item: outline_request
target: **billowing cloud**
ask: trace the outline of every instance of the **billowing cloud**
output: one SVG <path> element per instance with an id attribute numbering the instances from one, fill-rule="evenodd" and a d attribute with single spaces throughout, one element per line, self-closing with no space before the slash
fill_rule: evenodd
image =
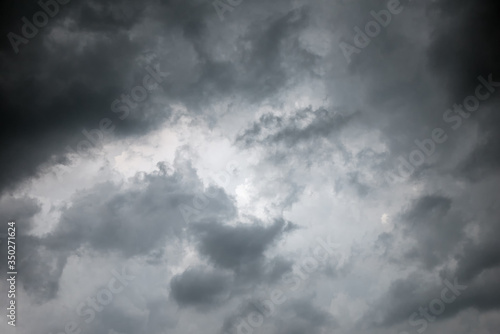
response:
<path id="1" fill-rule="evenodd" d="M 497 2 L 379 0 L 361 1 L 166 0 L 134 2 L 126 0 L 71 2 L 45 0 L 29 3 L 12 3 L 2 12 L 0 56 L 2 60 L 0 159 L 0 270 L 8 271 L 9 221 L 15 220 L 18 314 L 16 330 L 21 334 L 77 331 L 108 334 L 160 333 L 324 333 L 334 331 L 351 334 L 377 333 L 495 333 L 500 324 L 498 190 L 500 85 Z M 11 286 L 0 285 L 0 294 L 6 297 Z M 12 325 L 0 323 L 1 333 L 10 331 Z"/>

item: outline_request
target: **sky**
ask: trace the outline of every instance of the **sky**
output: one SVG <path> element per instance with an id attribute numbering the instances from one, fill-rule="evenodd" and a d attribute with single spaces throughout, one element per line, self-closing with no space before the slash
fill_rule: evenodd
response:
<path id="1" fill-rule="evenodd" d="M 431 0 L 212 0 L 107 0 L 32 0 L 2 3 L 0 58 L 0 123 L 0 272 L 1 333 L 32 334 L 389 334 L 497 334 L 500 327 L 500 209 L 498 192 L 500 181 L 500 67 L 499 1 Z M 8 237 L 15 243 L 15 286 L 9 280 Z M 15 300 L 15 319 L 8 309 Z M 8 222 L 15 222 L 15 234 L 10 232 Z"/>

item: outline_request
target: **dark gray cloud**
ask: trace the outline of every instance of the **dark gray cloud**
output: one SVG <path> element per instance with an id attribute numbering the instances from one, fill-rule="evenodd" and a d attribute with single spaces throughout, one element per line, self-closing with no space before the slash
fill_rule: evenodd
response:
<path id="1" fill-rule="evenodd" d="M 251 268 L 258 268 L 262 263 L 266 251 L 282 237 L 285 233 L 294 229 L 295 225 L 282 219 L 276 219 L 271 225 L 265 226 L 257 222 L 250 224 L 239 224 L 235 226 L 224 225 L 220 223 L 204 222 L 194 225 L 192 231 L 198 240 L 198 249 L 201 254 L 208 257 L 214 264 L 223 268 L 231 269 L 237 271 L 245 271 Z"/>
<path id="2" fill-rule="evenodd" d="M 237 137 L 236 142 L 242 142 L 246 146 L 251 146 L 256 144 L 265 145 L 274 145 L 282 143 L 287 148 L 294 146 L 301 142 L 311 141 L 317 137 L 329 137 L 333 134 L 337 134 L 353 117 L 353 115 L 346 116 L 334 111 L 322 109 L 314 110 L 308 108 L 300 111 L 290 117 L 277 116 L 270 114 L 266 114 L 260 117 L 259 121 L 253 124 L 251 128 L 245 131 Z"/>
<path id="3" fill-rule="evenodd" d="M 452 303 L 446 303 L 444 312 L 437 316 L 430 314 L 433 318 L 432 322 L 441 322 L 462 312 L 473 309 L 479 311 L 488 311 L 497 310 L 500 306 L 498 300 L 500 293 L 498 286 L 498 268 L 485 273 L 476 281 L 465 282 L 452 276 L 448 277 L 441 277 L 439 282 L 428 280 L 422 275 L 415 273 L 404 279 L 398 280 L 393 282 L 384 296 L 369 313 L 364 320 L 370 327 L 390 326 L 396 324 L 401 324 L 407 330 L 417 330 L 414 322 L 420 319 L 424 319 L 424 314 L 419 312 L 423 308 L 429 309 L 429 305 L 433 300 L 442 299 L 442 291 L 450 286 L 459 286 L 459 294 L 455 294 L 456 297 Z M 413 322 L 409 319 L 413 315 Z M 430 322 L 427 326 L 433 326 Z"/>
<path id="4" fill-rule="evenodd" d="M 56 297 L 59 279 L 70 255 L 88 251 L 96 256 L 104 254 L 115 254 L 127 258 L 137 256 L 157 256 L 157 251 L 161 254 L 166 242 L 175 243 L 184 238 L 186 223 L 179 209 L 180 204 L 191 205 L 195 196 L 203 194 L 205 190 L 195 171 L 188 162 L 179 162 L 172 174 L 166 174 L 162 168 L 150 174 L 137 174 L 128 188 L 110 182 L 96 185 L 77 194 L 70 205 L 62 211 L 60 219 L 53 231 L 41 237 L 27 236 L 18 239 L 24 245 L 18 253 L 18 264 L 23 273 L 22 279 L 28 292 L 33 294 L 38 301 L 43 302 Z M 202 212 L 200 219 L 219 219 L 225 221 L 234 217 L 235 209 L 231 200 L 223 191 L 212 191 L 209 204 Z M 12 203 L 6 213 L 16 215 L 21 232 L 27 226 L 32 216 L 39 211 L 35 201 L 28 199 L 14 200 L 6 198 L 5 203 Z M 15 214 L 16 206 L 23 209 L 23 213 Z M 30 211 L 31 215 L 23 219 Z"/>
<path id="5" fill-rule="evenodd" d="M 33 226 L 33 217 L 41 211 L 40 203 L 35 199 L 28 197 L 17 198 L 9 195 L 6 195 L 0 198 L 0 218 L 3 222 L 14 221 L 18 224 L 20 233 L 23 234 L 27 234 Z"/>
<path id="6" fill-rule="evenodd" d="M 99 184 L 90 189 L 83 191 L 75 197 L 70 207 L 63 211 L 60 221 L 56 229 L 46 239 L 47 244 L 54 249 L 70 249 L 74 250 L 81 246 L 86 246 L 99 252 L 116 251 L 128 257 L 140 254 L 147 254 L 159 247 L 168 239 L 182 238 L 184 228 L 186 223 L 179 208 L 182 204 L 191 205 L 194 197 L 204 193 L 204 188 L 190 164 L 178 165 L 176 170 L 170 175 L 160 170 L 151 174 L 137 175 L 131 187 L 126 189 L 121 185 L 110 183 Z M 224 192 L 216 194 L 221 197 L 210 198 L 211 203 L 202 213 L 205 218 L 226 220 L 232 218 L 235 213 L 232 201 Z"/>
<path id="7" fill-rule="evenodd" d="M 440 293 L 444 286 L 442 282 L 438 283 L 425 275 L 437 268 L 440 281 L 447 280 L 451 282 L 456 279 L 461 285 L 466 285 L 467 289 L 459 299 L 446 307 L 446 312 L 439 316 L 439 322 L 467 309 L 484 310 L 497 310 L 500 306 L 498 299 L 497 277 L 500 266 L 497 243 L 494 236 L 498 235 L 498 224 L 496 209 L 478 215 L 477 212 L 467 212 L 475 204 L 464 202 L 467 198 L 457 198 L 453 199 L 441 196 L 432 195 L 419 198 L 400 216 L 403 227 L 397 229 L 391 234 L 385 233 L 379 236 L 378 242 L 386 250 L 384 257 L 391 258 L 403 268 L 407 268 L 416 261 L 424 265 L 425 271 L 416 272 L 403 279 L 394 281 L 382 298 L 380 305 L 375 308 L 383 313 L 381 325 L 390 325 L 407 322 L 411 314 L 418 312 L 419 307 L 427 305 L 435 298 L 440 298 Z M 477 226 L 476 235 L 467 234 L 468 229 L 476 224 L 467 220 L 473 217 L 482 223 Z M 480 197 L 485 198 L 485 193 Z"/>
<path id="8" fill-rule="evenodd" d="M 310 301 L 303 299 L 299 299 L 286 304 L 284 307 L 282 320 L 277 323 L 277 333 L 283 334 L 288 333 L 298 334 L 313 333 L 321 333 L 325 330 L 331 330 L 336 328 L 336 322 L 334 318 L 331 314 L 314 306 Z"/>
<path id="9" fill-rule="evenodd" d="M 353 158 L 340 139 L 342 131 L 358 119 L 360 114 L 359 112 L 348 114 L 341 113 L 336 110 L 318 109 L 314 110 L 310 107 L 288 116 L 279 116 L 271 114 L 262 115 L 259 119 L 237 136 L 235 143 L 247 149 L 254 147 L 263 148 L 272 162 L 278 164 L 286 163 L 295 158 L 302 160 L 307 157 L 306 164 L 329 160 L 331 151 L 339 151 L 344 161 L 349 161 Z"/>
<path id="10" fill-rule="evenodd" d="M 170 283 L 171 295 L 180 306 L 194 306 L 208 308 L 213 308 L 229 297 L 229 289 L 232 279 L 230 275 L 204 268 L 194 267 L 196 268 L 189 268 L 181 274 L 174 276 Z"/>
<path id="11" fill-rule="evenodd" d="M 114 122 L 117 134 L 128 135 L 142 133 L 167 116 L 163 113 L 148 117 L 135 110 L 136 116 L 121 122 L 110 107 L 113 100 L 131 88 L 128 77 L 131 73 L 140 79 L 140 68 L 134 66 L 134 59 L 140 52 L 139 45 L 132 44 L 123 32 L 110 33 L 111 38 L 99 35 L 89 41 L 81 51 L 77 51 L 78 45 L 86 36 L 90 36 L 94 31 L 82 31 L 75 35 L 48 37 L 48 29 L 62 28 L 62 19 L 71 17 L 72 13 L 79 9 L 72 7 L 62 11 L 46 29 L 34 38 L 18 55 L 14 55 L 12 50 L 4 50 L 2 54 L 4 79 L 1 84 L 3 117 L 2 122 L 8 125 L 0 136 L 3 143 L 0 155 L 1 160 L 9 160 L 11 164 L 3 164 L 0 173 L 0 184 L 2 188 L 13 185 L 22 180 L 35 176 L 44 171 L 41 165 L 68 164 L 66 146 L 71 145 L 74 150 L 79 142 L 86 139 L 82 133 L 83 129 L 91 130 L 99 127 L 100 119 L 107 118 Z M 38 44 L 45 40 L 51 47 Z"/>
<path id="12" fill-rule="evenodd" d="M 207 30 L 206 20 L 216 20 L 216 12 L 210 4 L 193 1 L 169 1 L 137 3 L 117 0 L 103 4 L 97 2 L 73 3 L 61 7 L 60 12 L 26 45 L 21 45 L 20 54 L 14 54 L 9 44 L 2 49 L 4 79 L 1 83 L 3 117 L 2 122 L 9 125 L 0 136 L 3 145 L 0 151 L 0 159 L 9 160 L 11 164 L 3 164 L 0 173 L 0 187 L 9 187 L 42 173 L 41 167 L 68 163 L 66 145 L 74 147 L 84 138 L 81 131 L 97 128 L 101 119 L 110 118 L 116 127 L 113 135 L 119 137 L 143 134 L 159 126 L 171 116 L 170 103 L 181 102 L 189 107 L 189 111 L 199 115 L 207 101 L 238 94 L 254 101 L 277 93 L 290 76 L 280 64 L 312 57 L 296 45 L 291 45 L 293 52 L 302 52 L 300 59 L 288 59 L 281 45 L 284 40 L 296 40 L 296 34 L 303 26 L 304 20 L 292 21 L 289 14 L 269 19 L 264 25 L 254 26 L 251 34 L 241 36 L 236 40 L 239 46 L 251 44 L 250 52 L 240 55 L 239 67 L 231 61 L 216 60 L 211 44 L 205 40 L 212 37 Z M 110 108 L 112 102 L 141 82 L 146 72 L 137 62 L 143 52 L 157 53 L 164 71 L 173 74 L 163 82 L 163 90 L 158 94 L 168 101 L 157 105 L 150 98 L 131 111 L 131 116 L 122 121 Z M 29 16 L 41 8 L 33 5 L 14 5 L 4 27 L 5 31 L 20 31 L 22 15 Z M 166 49 L 158 45 L 158 32 L 178 30 L 182 33 L 168 39 Z M 138 25 L 147 20 L 156 23 L 159 28 L 141 30 Z M 133 33 L 139 33 L 139 38 L 132 40 L 128 37 Z"/>

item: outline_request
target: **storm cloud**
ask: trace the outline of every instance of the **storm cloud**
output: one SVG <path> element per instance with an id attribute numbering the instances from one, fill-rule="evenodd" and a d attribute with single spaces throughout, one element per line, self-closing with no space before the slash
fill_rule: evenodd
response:
<path id="1" fill-rule="evenodd" d="M 495 333 L 500 325 L 499 167 L 500 129 L 500 51 L 497 15 L 500 5 L 495 1 L 323 0 L 235 0 L 85 1 L 41 0 L 4 4 L 0 29 L 4 37 L 0 47 L 1 66 L 0 95 L 1 114 L 0 153 L 0 270 L 10 271 L 8 222 L 15 221 L 17 333 L 25 334 L 80 331 L 107 334 L 167 333 L 261 334 L 342 332 L 350 334 L 381 333 Z M 0 284 L 1 304 L 7 307 L 10 285 Z M 9 334 L 13 326 L 2 320 L 0 330 Z M 323 259 L 316 256 L 321 249 L 328 249 Z"/>

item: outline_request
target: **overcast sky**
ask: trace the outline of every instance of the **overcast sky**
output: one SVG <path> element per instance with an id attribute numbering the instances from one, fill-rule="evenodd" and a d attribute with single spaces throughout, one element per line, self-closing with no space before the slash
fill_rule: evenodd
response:
<path id="1" fill-rule="evenodd" d="M 2 5 L 1 42 L 0 222 L 2 278 L 7 273 L 7 221 L 16 221 L 16 328 L 6 324 L 9 286 L 3 278 L 0 286 L 1 332 L 23 334 L 369 334 L 495 334 L 500 326 L 500 154 L 500 63 L 498 1 L 436 0 L 181 0 L 31 1 L 8 1 Z"/>

